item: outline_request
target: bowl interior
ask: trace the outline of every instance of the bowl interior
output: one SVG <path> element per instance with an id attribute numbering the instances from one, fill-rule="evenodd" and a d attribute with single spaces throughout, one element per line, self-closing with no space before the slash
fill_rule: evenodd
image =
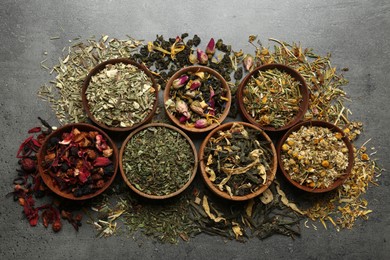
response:
<path id="1" fill-rule="evenodd" d="M 217 119 L 218 123 L 217 122 L 213 123 L 208 126 L 204 128 L 187 127 L 185 124 L 180 123 L 179 119 L 176 118 L 173 114 L 169 112 L 165 106 L 165 110 L 167 115 L 172 122 L 177 126 L 186 131 L 196 133 L 207 132 L 213 129 L 223 122 L 227 116 L 229 112 L 231 104 L 231 92 L 229 87 L 225 79 L 216 71 L 208 67 L 204 66 L 190 66 L 181 69 L 174 74 L 169 80 L 166 85 L 164 92 L 164 104 L 170 97 L 170 91 L 173 81 L 177 79 L 182 75 L 188 72 L 194 73 L 199 72 L 206 72 L 214 76 L 222 83 L 222 87 L 226 90 L 226 98 L 228 99 L 224 110 L 220 117 Z"/>
<path id="2" fill-rule="evenodd" d="M 283 136 L 280 140 L 277 145 L 277 154 L 279 167 L 283 174 L 289 182 L 299 189 L 309 192 L 316 193 L 321 193 L 330 191 L 336 188 L 342 184 L 349 176 L 351 172 L 353 166 L 354 160 L 354 154 L 352 145 L 348 138 L 342 130 L 338 127 L 330 123 L 323 121 L 318 121 L 315 120 L 311 121 L 305 121 L 298 124 L 289 129 Z M 312 188 L 305 185 L 302 185 L 291 178 L 290 174 L 284 169 L 282 158 L 282 146 L 290 135 L 292 133 L 299 130 L 303 126 L 316 126 L 320 127 L 329 128 L 333 132 L 337 132 L 342 134 L 342 139 L 348 149 L 348 165 L 344 175 L 339 178 L 333 182 L 333 184 L 326 188 Z"/>
<path id="3" fill-rule="evenodd" d="M 38 167 L 40 175 L 48 188 L 55 193 L 60 196 L 67 199 L 76 200 L 84 200 L 92 198 L 99 195 L 107 189 L 111 184 L 115 178 L 117 172 L 118 162 L 118 151 L 114 142 L 110 139 L 108 135 L 98 128 L 94 126 L 88 124 L 80 123 L 66 125 L 54 131 L 49 135 L 46 138 L 38 153 Z M 113 150 L 112 157 L 111 155 L 110 159 L 114 164 L 114 172 L 110 179 L 106 181 L 103 187 L 97 190 L 93 193 L 77 197 L 70 193 L 65 192 L 60 190 L 58 186 L 54 184 L 52 177 L 45 173 L 44 172 L 44 167 L 42 166 L 44 158 L 47 153 L 48 141 L 53 137 L 57 137 L 61 138 L 62 134 L 71 132 L 75 128 L 81 131 L 96 131 L 103 135 L 108 144 Z"/>
<path id="4" fill-rule="evenodd" d="M 277 163 L 276 150 L 270 138 L 263 130 L 258 127 L 245 122 L 230 122 L 219 126 L 210 132 L 201 144 L 199 152 L 200 164 L 200 168 L 203 179 L 208 187 L 216 194 L 221 197 L 229 200 L 238 201 L 243 201 L 248 200 L 257 196 L 264 192 L 269 186 L 273 181 L 275 177 L 277 169 Z M 270 144 L 269 147 L 272 152 L 272 165 L 270 169 L 267 173 L 266 183 L 262 185 L 259 189 L 252 193 L 242 196 L 231 196 L 226 192 L 219 190 L 211 180 L 205 170 L 207 158 L 205 158 L 205 149 L 207 145 L 210 138 L 216 135 L 218 131 L 222 131 L 230 129 L 235 123 L 241 124 L 248 128 L 257 129 L 264 139 Z"/>
<path id="5" fill-rule="evenodd" d="M 87 114 L 91 121 L 100 127 L 107 130 L 121 132 L 130 131 L 145 123 L 149 122 L 155 114 L 158 104 L 158 88 L 153 76 L 151 72 L 143 65 L 128 59 L 122 58 L 117 59 L 111 59 L 101 63 L 94 67 L 88 74 L 84 81 L 82 89 L 82 102 L 83 108 Z M 97 120 L 93 115 L 90 110 L 89 104 L 86 96 L 86 92 L 92 77 L 101 71 L 106 68 L 106 65 L 111 64 L 116 64 L 119 63 L 129 64 L 134 66 L 141 70 L 150 78 L 152 82 L 152 87 L 156 90 L 154 91 L 155 99 L 152 110 L 149 113 L 142 121 L 130 127 L 115 127 L 109 126 Z"/>
<path id="6" fill-rule="evenodd" d="M 302 119 L 306 112 L 308 108 L 309 104 L 309 91 L 306 84 L 305 80 L 299 72 L 288 66 L 281 64 L 272 63 L 274 64 L 267 64 L 256 68 L 245 77 L 240 84 L 237 93 L 237 100 L 239 108 L 242 114 L 246 120 L 255 125 L 266 131 L 279 132 L 284 131 L 290 128 L 296 124 Z M 247 111 L 243 102 L 243 92 L 246 86 L 252 77 L 256 75 L 260 71 L 265 71 L 270 69 L 277 69 L 284 72 L 289 74 L 298 81 L 300 82 L 299 88 L 301 93 L 302 99 L 299 105 L 299 110 L 295 117 L 291 121 L 285 125 L 281 127 L 277 128 L 270 126 L 266 126 L 261 124 L 254 119 Z"/>
<path id="7" fill-rule="evenodd" d="M 130 188 L 132 190 L 136 193 L 143 197 L 150 199 L 157 199 L 157 200 L 170 198 L 176 196 L 182 192 L 191 184 L 194 179 L 196 175 L 198 163 L 198 158 L 195 146 L 191 139 L 182 131 L 176 127 L 168 124 L 162 123 L 151 123 L 142 126 L 138 128 L 130 134 L 123 143 L 119 155 L 119 166 L 122 177 L 125 182 Z M 165 127 L 173 130 L 177 132 L 183 136 L 190 145 L 193 153 L 194 159 L 194 163 L 192 172 L 190 177 L 188 181 L 179 189 L 169 194 L 163 195 L 154 195 L 143 192 L 136 188 L 134 184 L 130 182 L 126 175 L 123 163 L 123 155 L 124 155 L 127 143 L 139 132 L 150 127 Z"/>

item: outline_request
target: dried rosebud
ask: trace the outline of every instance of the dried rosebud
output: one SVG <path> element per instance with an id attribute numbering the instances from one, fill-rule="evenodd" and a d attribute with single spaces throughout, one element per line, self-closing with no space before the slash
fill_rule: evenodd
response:
<path id="1" fill-rule="evenodd" d="M 176 79 L 172 82 L 172 86 L 174 89 L 178 89 L 184 86 L 188 80 L 190 78 L 186 75 L 181 76 L 180 78 Z"/>
<path id="2" fill-rule="evenodd" d="M 199 61 L 200 64 L 207 64 L 208 60 L 208 57 L 206 53 L 199 49 L 197 49 L 197 57 Z"/>
<path id="3" fill-rule="evenodd" d="M 209 124 L 209 122 L 207 121 L 208 120 L 203 118 L 198 120 L 195 122 L 195 128 L 204 128 L 208 126 Z"/>
<path id="4" fill-rule="evenodd" d="M 98 167 L 104 167 L 110 164 L 111 162 L 111 160 L 105 157 L 97 157 L 95 161 L 93 162 L 93 166 Z"/>
<path id="5" fill-rule="evenodd" d="M 196 80 L 192 81 L 192 82 L 190 86 L 190 89 L 193 90 L 194 90 L 200 87 L 201 86 L 201 82 L 199 80 Z"/>
<path id="6" fill-rule="evenodd" d="M 191 103 L 190 108 L 193 111 L 198 114 L 202 116 L 204 115 L 204 110 L 201 105 L 199 101 L 195 101 Z"/>
<path id="7" fill-rule="evenodd" d="M 177 112 L 181 114 L 185 114 L 183 113 L 188 112 L 188 108 L 186 103 L 182 100 L 177 100 L 176 103 L 176 107 L 175 107 Z"/>
<path id="8" fill-rule="evenodd" d="M 199 62 L 198 61 L 197 55 L 196 55 L 192 53 L 191 53 L 188 58 L 191 64 L 195 64 Z"/>
<path id="9" fill-rule="evenodd" d="M 213 38 L 211 38 L 206 48 L 206 54 L 207 54 L 209 58 L 211 58 L 215 52 L 215 42 Z"/>
<path id="10" fill-rule="evenodd" d="M 246 71 L 250 71 L 252 70 L 253 62 L 253 58 L 252 56 L 248 54 L 248 56 L 247 54 L 243 60 L 243 64 Z"/>
<path id="11" fill-rule="evenodd" d="M 187 118 L 187 117 L 183 115 L 183 116 L 180 117 L 179 122 L 183 124 L 183 123 L 187 122 L 189 118 Z"/>
<path id="12" fill-rule="evenodd" d="M 21 167 L 24 171 L 28 172 L 32 172 L 35 171 L 36 167 L 36 165 L 35 161 L 30 158 L 24 158 L 20 160 Z"/>

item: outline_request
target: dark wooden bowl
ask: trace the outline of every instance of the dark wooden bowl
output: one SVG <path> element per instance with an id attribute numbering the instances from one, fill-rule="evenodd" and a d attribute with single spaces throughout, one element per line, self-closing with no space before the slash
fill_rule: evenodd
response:
<path id="1" fill-rule="evenodd" d="M 219 125 L 224 121 L 228 114 L 230 109 L 231 103 L 231 92 L 229 87 L 225 79 L 216 71 L 208 67 L 195 65 L 193 66 L 185 67 L 176 72 L 169 80 L 166 85 L 164 93 L 164 104 L 170 97 L 170 91 L 173 81 L 180 77 L 182 75 L 188 72 L 206 72 L 212 75 L 222 82 L 222 86 L 226 91 L 228 100 L 224 110 L 220 117 L 217 119 L 218 123 L 214 123 L 204 128 L 187 127 L 185 124 L 180 123 L 179 119 L 177 118 L 165 108 L 166 113 L 169 118 L 175 125 L 184 130 L 189 132 L 198 133 L 202 133 L 207 132 L 213 129 Z"/>
<path id="2" fill-rule="evenodd" d="M 130 131 L 150 121 L 153 117 L 156 111 L 158 104 L 158 87 L 151 72 L 142 64 L 140 64 L 129 59 L 123 58 L 116 59 L 111 59 L 101 63 L 94 67 L 89 73 L 85 79 L 83 84 L 82 91 L 81 96 L 82 94 L 82 102 L 83 108 L 86 112 L 88 116 L 92 121 L 93 123 L 106 130 L 110 131 L 123 132 Z M 91 113 L 86 95 L 86 91 L 89 85 L 91 78 L 105 68 L 107 64 L 115 64 L 117 63 L 121 63 L 133 65 L 143 71 L 150 78 L 152 82 L 152 86 L 155 90 L 155 101 L 152 109 L 148 115 L 140 122 L 130 127 L 115 127 L 109 126 L 103 123 L 98 121 Z"/>
<path id="3" fill-rule="evenodd" d="M 138 128 L 129 135 L 124 141 L 120 150 L 119 157 L 119 166 L 122 177 L 125 182 L 130 188 L 132 190 L 139 195 L 146 198 L 151 199 L 158 200 L 170 198 L 176 196 L 182 192 L 191 184 L 194 179 L 196 175 L 198 163 L 198 159 L 196 149 L 194 144 L 190 138 L 181 130 L 174 126 L 168 124 L 162 123 L 151 123 L 142 126 Z M 126 146 L 130 139 L 139 132 L 150 127 L 164 127 L 169 128 L 181 134 L 187 140 L 191 147 L 193 152 L 194 158 L 194 166 L 191 177 L 186 184 L 176 191 L 172 193 L 165 195 L 153 195 L 145 193 L 137 189 L 128 179 L 125 172 L 123 164 L 123 155 L 125 151 Z"/>
<path id="4" fill-rule="evenodd" d="M 286 130 L 290 128 L 296 124 L 301 121 L 307 110 L 309 105 L 309 91 L 306 83 L 304 79 L 300 73 L 288 66 L 281 64 L 268 64 L 260 66 L 256 68 L 245 77 L 240 84 L 237 91 L 237 100 L 240 111 L 244 118 L 252 124 L 257 126 L 266 131 L 273 132 L 281 132 Z M 297 114 L 290 122 L 285 125 L 281 127 L 277 128 L 270 126 L 263 125 L 256 121 L 247 111 L 243 102 L 243 92 L 250 79 L 258 73 L 258 71 L 265 71 L 270 69 L 277 69 L 284 72 L 289 74 L 298 81 L 300 82 L 300 92 L 302 96 L 302 99 L 299 106 L 299 110 Z"/>
<path id="5" fill-rule="evenodd" d="M 344 183 L 344 182 L 350 175 L 354 162 L 354 154 L 353 147 L 348 138 L 342 130 L 338 127 L 328 122 L 322 121 L 318 121 L 312 120 L 314 121 L 305 121 L 298 124 L 289 129 L 283 136 L 279 141 L 277 145 L 277 154 L 279 167 L 283 174 L 290 183 L 296 187 L 302 190 L 313 193 L 322 193 L 330 191 L 335 189 Z M 326 188 L 312 188 L 301 184 L 295 181 L 291 178 L 289 173 L 285 169 L 282 160 L 281 154 L 282 146 L 290 135 L 292 133 L 299 130 L 303 126 L 315 126 L 327 128 L 334 132 L 338 132 L 342 134 L 342 140 L 346 145 L 348 149 L 348 166 L 346 170 L 345 169 L 345 174 L 341 177 L 334 181 L 332 185 Z"/>
<path id="6" fill-rule="evenodd" d="M 72 200 L 85 200 L 90 199 L 99 195 L 105 191 L 111 184 L 115 178 L 117 172 L 118 164 L 118 150 L 115 144 L 104 131 L 94 126 L 89 124 L 79 123 L 73 123 L 61 127 L 47 136 L 38 153 L 38 169 L 43 181 L 49 189 L 58 195 L 64 198 Z M 108 145 L 113 149 L 113 153 L 110 159 L 114 164 L 114 173 L 101 189 L 98 190 L 93 193 L 77 197 L 70 193 L 65 192 L 60 190 L 50 175 L 46 174 L 42 165 L 47 151 L 48 141 L 53 137 L 57 137 L 61 138 L 63 133 L 71 132 L 75 128 L 81 131 L 96 131 L 104 137 Z"/>
<path id="7" fill-rule="evenodd" d="M 200 169 L 202 177 L 209 189 L 219 196 L 226 199 L 234 201 L 245 201 L 260 195 L 268 188 L 273 181 L 275 177 L 277 169 L 277 163 L 276 150 L 270 138 L 263 130 L 256 126 L 245 122 L 230 122 L 219 126 L 211 131 L 204 140 L 201 145 L 199 151 Z M 267 172 L 267 178 L 266 183 L 254 192 L 243 196 L 231 196 L 226 192 L 219 190 L 209 178 L 209 177 L 205 170 L 206 166 L 204 161 L 208 159 L 204 157 L 205 149 L 210 138 L 214 136 L 218 131 L 222 130 L 227 130 L 231 128 L 234 123 L 240 123 L 246 127 L 258 130 L 264 138 L 264 139 L 270 143 L 270 149 L 272 150 L 273 156 L 272 168 Z"/>

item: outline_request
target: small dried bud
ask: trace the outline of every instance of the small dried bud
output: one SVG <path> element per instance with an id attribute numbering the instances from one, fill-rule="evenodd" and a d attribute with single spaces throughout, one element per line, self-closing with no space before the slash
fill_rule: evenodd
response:
<path id="1" fill-rule="evenodd" d="M 200 119 L 195 122 L 195 128 L 204 128 L 208 126 L 209 125 L 209 121 L 208 123 L 207 119 L 203 119 L 205 118 L 201 119 Z"/>
<path id="2" fill-rule="evenodd" d="M 198 61 L 197 55 L 196 55 L 192 53 L 188 56 L 190 57 L 188 58 L 191 64 L 195 64 L 199 62 Z"/>
<path id="3" fill-rule="evenodd" d="M 61 220 L 59 218 L 57 219 L 56 219 L 52 225 L 52 228 L 54 232 L 59 232 L 61 230 L 62 226 Z"/>
<path id="4" fill-rule="evenodd" d="M 199 49 L 197 49 L 197 57 L 199 61 L 200 64 L 207 64 L 208 60 L 208 57 L 206 53 Z"/>
<path id="5" fill-rule="evenodd" d="M 202 116 L 204 115 L 204 111 L 199 101 L 195 101 L 191 103 L 190 107 L 192 111 Z"/>
<path id="6" fill-rule="evenodd" d="M 194 90 L 200 87 L 201 86 L 201 82 L 198 80 L 194 80 L 190 86 L 190 89 L 193 90 Z"/>
<path id="7" fill-rule="evenodd" d="M 211 58 L 215 52 L 215 42 L 213 38 L 211 38 L 206 48 L 206 54 L 207 54 L 209 58 Z"/>
<path id="8" fill-rule="evenodd" d="M 188 112 L 188 108 L 186 103 L 182 100 L 177 100 L 176 104 L 176 108 L 175 106 L 177 112 L 181 114 L 183 114 L 187 112 Z"/>
<path id="9" fill-rule="evenodd" d="M 184 75 L 179 78 L 174 80 L 172 84 L 172 86 L 174 89 L 178 89 L 184 86 L 188 80 L 190 78 L 186 75 Z"/>
<path id="10" fill-rule="evenodd" d="M 253 58 L 252 56 L 248 54 L 248 56 L 247 54 L 243 60 L 243 64 L 246 71 L 250 71 L 252 70 L 253 62 Z"/>
<path id="11" fill-rule="evenodd" d="M 180 117 L 179 122 L 183 124 L 188 121 L 189 117 L 188 119 L 186 115 L 185 117 L 184 115 Z"/>

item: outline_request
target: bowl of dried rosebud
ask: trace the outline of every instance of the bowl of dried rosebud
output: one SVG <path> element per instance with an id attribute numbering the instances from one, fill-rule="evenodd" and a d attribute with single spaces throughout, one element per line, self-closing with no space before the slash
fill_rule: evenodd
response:
<path id="1" fill-rule="evenodd" d="M 144 65 L 125 58 L 111 59 L 101 63 L 94 67 L 85 78 L 82 90 L 82 101 L 83 107 L 90 119 L 97 125 L 105 130 L 121 132 L 130 131 L 145 123 L 149 122 L 155 114 L 158 103 L 158 88 L 152 74 Z"/>
<path id="2" fill-rule="evenodd" d="M 118 151 L 114 143 L 104 131 L 92 125 L 81 123 L 67 124 L 48 135 L 40 149 L 38 155 L 38 167 L 40 175 L 48 188 L 58 195 L 65 198 L 73 200 L 82 200 L 89 199 L 98 195 L 105 191 L 110 185 L 114 179 L 117 171 L 118 163 Z"/>
<path id="3" fill-rule="evenodd" d="M 210 68 L 203 66 L 189 66 L 178 71 L 168 80 L 164 93 L 164 101 L 166 114 L 173 123 L 184 130 L 197 133 L 210 131 L 222 123 L 222 122 L 228 115 L 231 103 L 231 93 L 226 81 L 218 72 Z"/>
<path id="4" fill-rule="evenodd" d="M 266 191 L 275 178 L 277 166 L 276 150 L 269 136 L 261 128 L 245 122 L 230 122 L 221 125 L 210 132 L 201 144 L 199 152 L 201 174 L 206 184 L 214 193 L 223 198 L 235 201 L 242 201 L 251 199 L 261 194 Z"/>
<path id="5" fill-rule="evenodd" d="M 278 161 L 280 169 L 289 182 L 299 189 L 309 192 L 318 193 L 327 192 L 332 190 L 343 184 L 350 174 L 354 163 L 354 153 L 353 148 L 348 138 L 340 128 L 328 122 L 322 121 L 304 121 L 294 126 L 285 133 L 278 143 L 277 148 Z"/>
<path id="6" fill-rule="evenodd" d="M 245 77 L 240 84 L 237 91 L 237 99 L 239 108 L 244 118 L 251 123 L 261 128 L 266 131 L 273 132 L 279 132 L 284 131 L 301 121 L 308 108 L 309 100 L 309 92 L 305 80 L 299 72 L 288 66 L 281 64 L 267 64 L 256 68 Z"/>

